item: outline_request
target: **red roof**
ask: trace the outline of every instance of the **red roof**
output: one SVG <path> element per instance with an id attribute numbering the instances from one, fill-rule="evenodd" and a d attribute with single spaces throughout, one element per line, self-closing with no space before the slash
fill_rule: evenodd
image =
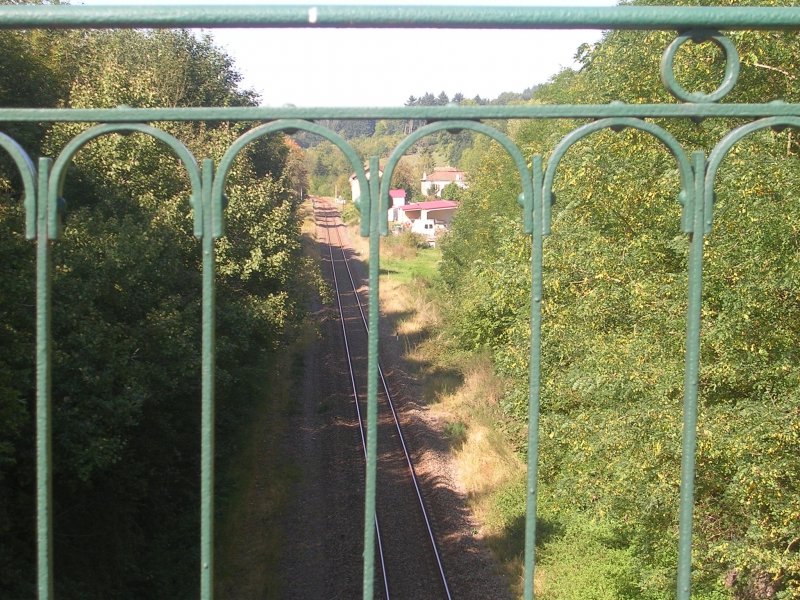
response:
<path id="1" fill-rule="evenodd" d="M 465 172 L 453 167 L 436 167 L 433 172 L 424 176 L 422 181 L 447 181 L 451 182 L 456 181 L 466 181 Z"/>
<path id="2" fill-rule="evenodd" d="M 436 201 L 431 201 L 409 204 L 399 207 L 400 209 L 405 211 L 414 210 L 430 210 L 441 209 L 456 208 L 459 206 L 458 202 L 447 200 L 438 200 Z"/>
<path id="3" fill-rule="evenodd" d="M 389 196 L 392 198 L 405 198 L 406 196 L 406 191 L 403 189 L 390 189 L 389 192 Z"/>

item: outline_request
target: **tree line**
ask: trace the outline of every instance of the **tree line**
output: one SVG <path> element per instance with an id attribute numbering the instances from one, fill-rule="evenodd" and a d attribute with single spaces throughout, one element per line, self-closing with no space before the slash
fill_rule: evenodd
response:
<path id="1" fill-rule="evenodd" d="M 196 597 L 197 593 L 199 518 L 200 247 L 192 232 L 188 177 L 176 158 L 149 136 L 116 134 L 98 138 L 80 151 L 68 173 L 64 192 L 68 214 L 63 238 L 53 244 L 53 382 L 54 562 L 57 594 L 64 598 Z M 314 266 L 302 263 L 298 211 L 299 191 L 305 187 L 302 151 L 279 134 L 250 145 L 231 171 L 227 189 L 226 236 L 217 243 L 218 297 L 217 373 L 218 459 L 223 467 L 237 449 L 237 432 L 265 392 L 258 387 L 269 356 L 285 346 L 301 318 Z M 59 107 L 255 106 L 256 94 L 237 89 L 240 78 L 230 59 L 208 39 L 185 31 L 38 31 L 0 32 L 0 106 Z M 22 598 L 35 596 L 34 365 L 34 245 L 25 240 L 19 178 L 9 158 L 0 159 L 0 564 L 0 597 Z M 184 142 L 197 158 L 217 159 L 249 124 L 169 122 L 157 125 Z M 86 124 L 13 124 L 3 128 L 33 156 L 55 156 Z M 223 507 L 226 489 L 218 485 Z"/>
<path id="2" fill-rule="evenodd" d="M 672 599 L 676 559 L 688 242 L 680 227 L 679 179 L 675 160 L 655 139 L 627 129 L 603 132 L 574 146 L 563 159 L 555 185 L 552 234 L 544 241 L 545 286 L 540 467 L 540 566 L 546 599 Z M 800 210 L 795 191 L 800 180 L 797 131 L 767 130 L 744 139 L 725 160 L 717 180 L 713 225 L 705 251 L 694 549 L 694 598 L 753 600 L 800 598 L 800 234 Z M 441 273 L 447 296 L 462 299 L 447 315 L 451 334 L 461 348 L 489 353 L 506 383 L 501 426 L 524 454 L 527 406 L 530 286 L 530 238 L 522 233 L 517 170 L 499 145 L 476 138 L 469 187 L 443 249 Z M 533 92 L 532 103 L 673 102 L 659 80 L 659 60 L 674 35 L 662 32 L 615 31 L 579 51 L 580 68 L 564 70 Z M 741 77 L 725 102 L 800 101 L 796 80 L 800 46 L 796 32 L 730 32 L 741 58 Z M 712 91 L 723 77 L 721 55 L 710 43 L 688 46 L 677 55 L 676 72 L 685 89 Z M 740 119 L 651 119 L 674 135 L 686 149 L 710 150 Z M 583 121 L 509 122 L 506 129 L 526 156 L 550 153 L 561 138 Z M 524 515 L 524 484 L 500 494 Z M 736 5 L 729 0 L 701 4 Z M 760 4 L 790 5 L 776 0 Z"/>
<path id="3" fill-rule="evenodd" d="M 423 172 L 429 173 L 437 166 L 461 166 L 473 145 L 476 136 L 469 130 L 454 133 L 445 131 L 420 139 L 400 162 L 394 173 L 392 186 L 406 190 L 406 199 L 410 202 L 425 200 L 419 187 Z M 424 120 L 320 120 L 319 123 L 342 135 L 362 157 L 377 156 L 382 159 L 387 158 L 403 138 L 426 124 Z M 306 149 L 306 166 L 312 191 L 317 194 L 329 196 L 336 194 L 351 200 L 349 178 L 352 168 L 339 150 L 332 144 L 316 135 L 300 132 L 294 136 L 300 145 Z M 426 92 L 418 97 L 410 95 L 404 106 L 428 106 L 505 104 L 530 100 L 536 87 L 531 87 L 521 93 L 505 92 L 493 100 L 485 100 L 479 96 L 469 99 L 459 92 L 450 97 L 443 91 L 436 95 Z"/>

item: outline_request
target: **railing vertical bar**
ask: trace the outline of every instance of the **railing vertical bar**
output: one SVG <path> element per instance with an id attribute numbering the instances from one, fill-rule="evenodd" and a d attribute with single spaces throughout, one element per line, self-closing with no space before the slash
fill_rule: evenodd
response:
<path id="1" fill-rule="evenodd" d="M 526 210 L 533 210 L 533 224 L 531 252 L 531 308 L 530 319 L 531 337 L 529 367 L 529 395 L 527 487 L 525 537 L 524 590 L 524 600 L 533 600 L 535 594 L 534 589 L 536 531 L 537 512 L 539 418 L 540 406 L 541 356 L 542 295 L 543 291 L 543 241 L 544 221 L 542 208 L 543 196 L 543 172 L 541 155 L 534 155 L 532 168 L 534 196 L 531 203 L 525 203 Z"/>
<path id="2" fill-rule="evenodd" d="M 48 180 L 52 163 L 51 158 L 40 158 L 37 191 L 37 216 L 36 229 L 37 235 L 36 332 L 36 443 L 37 487 L 37 582 L 39 600 L 49 600 L 54 595 L 53 570 L 52 460 L 52 358 L 51 313 L 52 267 L 51 244 L 48 233 L 49 211 L 54 209 L 48 200 Z"/>
<path id="3" fill-rule="evenodd" d="M 698 394 L 699 390 L 700 335 L 701 319 L 703 253 L 704 235 L 704 184 L 705 158 L 702 151 L 695 151 L 692 156 L 694 176 L 693 205 L 693 228 L 690 237 L 690 249 L 688 269 L 688 295 L 685 364 L 681 480 L 679 519 L 679 542 L 677 588 L 677 600 L 689 600 L 691 595 L 692 526 L 693 512 Z"/>
<path id="4" fill-rule="evenodd" d="M 213 162 L 209 159 L 204 159 L 202 170 L 202 202 L 198 209 L 202 211 L 202 225 L 203 229 L 202 244 L 202 372 L 201 463 L 201 599 L 212 600 L 214 592 L 214 489 L 215 417 L 214 413 L 215 371 L 215 238 L 213 234 L 212 201 Z"/>
<path id="5" fill-rule="evenodd" d="M 379 262 L 380 238 L 379 163 L 377 157 L 370 157 L 369 199 L 369 213 L 361 216 L 369 218 L 370 227 L 369 250 L 369 317 L 367 395 L 367 449 L 365 493 L 364 556 L 363 600 L 372 600 L 374 584 L 375 540 L 374 528 L 376 504 L 377 458 L 377 403 L 378 381 L 379 295 Z"/>

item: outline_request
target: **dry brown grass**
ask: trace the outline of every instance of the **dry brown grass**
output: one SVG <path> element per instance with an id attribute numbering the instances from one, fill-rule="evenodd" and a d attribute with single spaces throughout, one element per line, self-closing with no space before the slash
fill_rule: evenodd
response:
<path id="1" fill-rule="evenodd" d="M 459 440 L 451 449 L 459 485 L 468 494 L 470 507 L 476 520 L 481 524 L 478 535 L 487 541 L 514 585 L 514 592 L 521 596 L 522 586 L 523 560 L 509 537 L 507 517 L 498 506 L 498 496 L 525 481 L 526 465 L 498 427 L 503 418 L 499 405 L 504 383 L 496 376 L 490 359 L 486 356 L 464 358 L 449 351 L 442 329 L 442 319 L 437 303 L 423 290 L 415 289 L 389 280 L 381 289 L 382 309 L 388 313 L 396 312 L 410 315 L 396 324 L 397 334 L 407 340 L 406 357 L 417 363 L 430 365 L 419 376 L 431 415 L 459 432 Z M 453 379 L 453 370 L 460 372 L 461 377 Z"/>
<path id="2" fill-rule="evenodd" d="M 468 495 L 470 507 L 477 521 L 481 524 L 479 535 L 485 539 L 511 581 L 515 595 L 521 596 L 523 581 L 523 558 L 515 541 L 508 510 L 501 498 L 524 483 L 526 472 L 526 465 L 498 427 L 503 418 L 499 406 L 504 384 L 495 374 L 490 360 L 485 355 L 469 358 L 462 368 L 463 383 L 452 391 L 440 394 L 430 411 L 445 422 L 462 424 L 466 433 L 463 442 L 453 450 L 453 457 L 459 482 Z M 426 355 L 425 345 L 417 350 L 421 355 Z"/>
<path id="3" fill-rule="evenodd" d="M 491 362 L 482 357 L 477 359 L 464 370 L 464 385 L 440 399 L 433 409 L 438 416 L 447 421 L 457 421 L 465 424 L 467 432 L 465 443 L 456 453 L 459 477 L 472 498 L 478 500 L 490 497 L 492 492 L 514 480 L 525 471 L 524 464 L 495 427 L 497 420 L 497 405 L 503 386 L 493 373 Z M 488 508 L 478 501 L 475 507 L 478 513 L 485 518 Z"/>
<path id="4" fill-rule="evenodd" d="M 313 212 L 313 207 L 311 201 L 308 199 L 302 203 L 298 209 L 298 215 L 302 221 L 301 230 L 301 235 L 308 236 L 313 239 L 315 235 L 316 227 Z"/>

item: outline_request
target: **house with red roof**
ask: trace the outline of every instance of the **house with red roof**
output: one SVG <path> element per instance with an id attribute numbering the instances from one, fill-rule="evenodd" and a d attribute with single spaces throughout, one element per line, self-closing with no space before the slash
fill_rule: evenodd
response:
<path id="1" fill-rule="evenodd" d="M 454 183 L 460 187 L 466 189 L 468 185 L 465 172 L 453 167 L 435 167 L 430 174 L 423 172 L 421 183 L 421 191 L 424 196 L 434 196 L 441 197 L 442 190 L 449 184 Z"/>
<path id="2" fill-rule="evenodd" d="M 399 220 L 400 212 L 400 207 L 406 205 L 406 190 L 402 189 L 389 189 L 390 205 L 388 211 L 388 222 L 396 222 Z"/>
<path id="3" fill-rule="evenodd" d="M 407 204 L 399 207 L 403 214 L 401 222 L 411 222 L 418 219 L 429 219 L 437 221 L 444 225 L 449 225 L 459 205 L 458 202 L 447 200 L 437 200 Z"/>
<path id="4" fill-rule="evenodd" d="M 436 236 L 449 229 L 454 215 L 459 206 L 458 202 L 446 200 L 439 200 L 408 204 L 398 208 L 402 216 L 398 221 L 402 226 L 425 237 L 431 245 L 435 245 Z"/>

